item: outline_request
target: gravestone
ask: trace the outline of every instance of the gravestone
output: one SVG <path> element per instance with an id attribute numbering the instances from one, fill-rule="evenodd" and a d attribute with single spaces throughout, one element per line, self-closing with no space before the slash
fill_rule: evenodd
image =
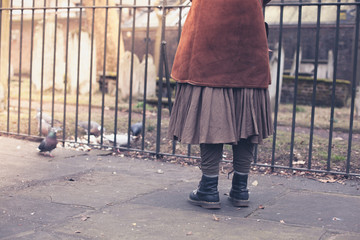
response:
<path id="1" fill-rule="evenodd" d="M 326 76 L 325 78 L 329 79 L 333 79 L 334 69 L 334 55 L 332 50 L 329 50 L 328 52 L 328 56 L 327 71 Z M 320 77 L 322 77 L 321 75 Z"/>
<path id="2" fill-rule="evenodd" d="M 41 20 L 36 26 L 34 32 L 33 62 L 32 69 L 32 80 L 34 88 L 38 92 L 41 88 L 41 84 L 42 72 L 43 70 L 43 90 L 45 91 L 54 88 L 57 90 L 63 90 L 64 86 L 65 64 L 65 43 L 64 36 L 61 25 L 57 23 L 56 50 L 56 61 L 54 66 L 54 51 L 55 25 L 54 20 L 46 20 L 45 28 L 44 47 L 44 54 L 42 49 L 43 40 L 43 23 Z M 55 85 L 53 86 L 53 72 L 55 68 Z M 42 53 L 44 55 L 44 59 L 42 62 Z"/>
<path id="3" fill-rule="evenodd" d="M 92 84 L 95 86 L 94 84 L 96 81 L 96 55 L 95 46 L 93 49 L 93 56 L 92 73 L 90 68 L 91 62 L 91 38 L 88 32 L 81 31 L 80 50 L 80 58 L 78 62 L 78 58 L 79 50 L 78 52 L 79 40 L 79 36 L 78 31 L 73 31 L 75 32 L 70 33 L 69 40 L 68 68 L 68 82 L 70 91 L 73 95 L 77 93 L 77 81 L 79 77 L 79 94 L 85 94 L 89 92 L 90 74 L 91 71 Z M 79 75 L 77 74 L 79 69 Z"/>
<path id="4" fill-rule="evenodd" d="M 356 88 L 355 104 L 355 116 L 356 118 L 360 117 L 360 89 L 359 84 Z"/>
<path id="5" fill-rule="evenodd" d="M 290 72 L 290 76 L 295 76 L 296 70 L 297 61 L 296 63 L 297 56 L 297 52 L 295 51 L 292 64 Z M 300 47 L 299 54 L 299 62 L 298 69 L 300 69 L 300 65 L 302 58 L 302 50 Z"/>
<path id="6" fill-rule="evenodd" d="M 356 74 L 356 78 L 354 82 L 355 85 L 356 83 L 356 90 L 355 107 L 355 115 L 357 118 L 360 117 L 360 37 L 359 35 L 357 54 L 357 61 Z M 356 51 L 354 51 L 354 57 L 355 56 Z M 354 58 L 353 56 L 353 60 Z M 355 47 L 355 44 L 354 45 Z"/>
<path id="7" fill-rule="evenodd" d="M 278 45 L 277 43 L 269 63 L 270 65 L 271 82 L 272 81 L 271 85 L 269 85 L 269 91 L 271 106 L 272 111 L 276 110 L 275 109 L 275 105 L 276 101 L 280 101 L 281 97 L 281 93 L 283 78 L 284 67 L 284 63 L 285 55 L 284 48 L 281 49 L 280 70 L 278 73 L 279 56 L 279 52 Z M 279 73 L 279 96 L 277 100 L 276 99 L 276 95 L 277 77 Z"/>
<path id="8" fill-rule="evenodd" d="M 131 68 L 131 62 L 133 60 L 132 78 L 132 97 L 136 98 L 144 95 L 145 68 L 145 55 L 140 64 L 139 59 L 135 53 L 132 60 L 132 52 L 126 51 L 120 60 L 119 67 L 119 83 L 118 85 L 119 97 L 125 101 L 129 100 L 130 92 Z M 152 56 L 148 54 L 147 80 L 147 96 L 155 96 L 156 92 L 156 73 L 154 61 Z M 108 93 L 113 96 L 116 94 L 116 77 L 111 78 L 107 77 Z"/>
<path id="9" fill-rule="evenodd" d="M 146 79 L 147 83 L 146 94 L 147 97 L 154 97 L 156 94 L 156 66 L 155 66 L 153 57 L 149 53 L 148 57 L 147 68 L 147 74 Z M 139 87 L 139 94 L 143 96 L 144 94 L 145 74 L 145 67 L 146 57 L 144 54 L 141 64 L 139 65 L 138 74 L 140 82 Z"/>
<path id="10" fill-rule="evenodd" d="M 118 89 L 120 98 L 124 100 L 128 100 L 130 95 L 131 63 L 132 54 L 128 51 L 126 51 L 123 57 L 121 57 L 119 65 L 119 87 Z M 140 86 L 138 75 L 139 75 L 137 70 L 139 69 L 140 63 L 140 62 L 138 58 L 134 53 L 133 58 L 133 75 L 132 96 L 135 97 L 139 94 L 139 84 Z M 112 86 L 111 88 L 109 84 L 109 91 L 110 93 L 114 92 Z"/>

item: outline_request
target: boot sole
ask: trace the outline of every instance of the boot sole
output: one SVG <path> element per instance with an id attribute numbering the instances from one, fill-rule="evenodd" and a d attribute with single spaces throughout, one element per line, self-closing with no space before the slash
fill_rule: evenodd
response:
<path id="1" fill-rule="evenodd" d="M 240 200 L 229 197 L 228 199 L 232 204 L 235 207 L 248 207 L 249 205 L 249 200 Z"/>
<path id="2" fill-rule="evenodd" d="M 221 206 L 220 202 L 211 202 L 201 201 L 197 201 L 191 200 L 189 197 L 188 199 L 189 203 L 194 204 L 192 205 L 203 207 L 201 208 L 212 209 L 220 209 L 221 207 Z"/>

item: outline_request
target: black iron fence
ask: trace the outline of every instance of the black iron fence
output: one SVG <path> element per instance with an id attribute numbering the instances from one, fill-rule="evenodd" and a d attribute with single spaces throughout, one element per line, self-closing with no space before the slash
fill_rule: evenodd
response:
<path id="1" fill-rule="evenodd" d="M 191 4 L 189 0 L 181 1 L 132 1 L 119 0 L 117 4 L 110 6 L 106 0 L 103 5 L 95 5 L 95 1 L 23 1 L 0 1 L 1 70 L 0 75 L 0 133 L 7 135 L 16 135 L 28 137 L 43 137 L 52 127 L 59 131 L 59 137 L 65 146 L 87 150 L 91 147 L 107 148 L 148 153 L 160 156 L 199 158 L 198 146 L 184 145 L 168 139 L 166 135 L 174 92 L 176 85 L 170 77 L 170 71 L 183 24 Z M 272 1 L 264 10 L 265 19 L 269 25 L 269 42 L 272 79 L 271 93 L 273 107 L 274 135 L 256 149 L 255 165 L 261 167 L 341 174 L 360 177 L 360 98 L 357 88 L 360 80 L 359 49 L 360 2 L 319 1 Z M 231 152 L 225 147 L 224 160 L 231 159 Z"/>

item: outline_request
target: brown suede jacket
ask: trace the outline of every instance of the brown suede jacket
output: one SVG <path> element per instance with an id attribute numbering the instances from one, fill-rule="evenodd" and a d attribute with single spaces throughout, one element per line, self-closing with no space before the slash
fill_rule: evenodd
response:
<path id="1" fill-rule="evenodd" d="M 174 61 L 171 75 L 176 81 L 200 86 L 219 87 L 262 88 L 267 88 L 271 81 L 270 77 L 268 47 L 262 11 L 262 6 L 267 4 L 270 0 L 193 0 L 192 5 L 183 28 L 181 37 Z"/>

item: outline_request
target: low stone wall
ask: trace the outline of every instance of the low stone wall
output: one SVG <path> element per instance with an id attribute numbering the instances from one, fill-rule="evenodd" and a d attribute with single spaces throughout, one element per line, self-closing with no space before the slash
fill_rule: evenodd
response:
<path id="1" fill-rule="evenodd" d="M 313 90 L 313 83 L 314 79 L 312 77 L 308 77 L 298 76 L 297 99 L 297 104 L 311 105 Z M 332 80 L 328 79 L 317 79 L 316 96 L 316 106 L 331 106 L 332 88 Z M 345 106 L 347 101 L 350 96 L 351 92 L 350 93 L 351 84 L 349 81 L 343 80 L 336 80 L 335 97 L 335 107 L 341 107 Z M 284 75 L 283 80 L 281 96 L 281 103 L 293 103 L 294 95 L 294 87 L 295 77 L 286 75 Z"/>

